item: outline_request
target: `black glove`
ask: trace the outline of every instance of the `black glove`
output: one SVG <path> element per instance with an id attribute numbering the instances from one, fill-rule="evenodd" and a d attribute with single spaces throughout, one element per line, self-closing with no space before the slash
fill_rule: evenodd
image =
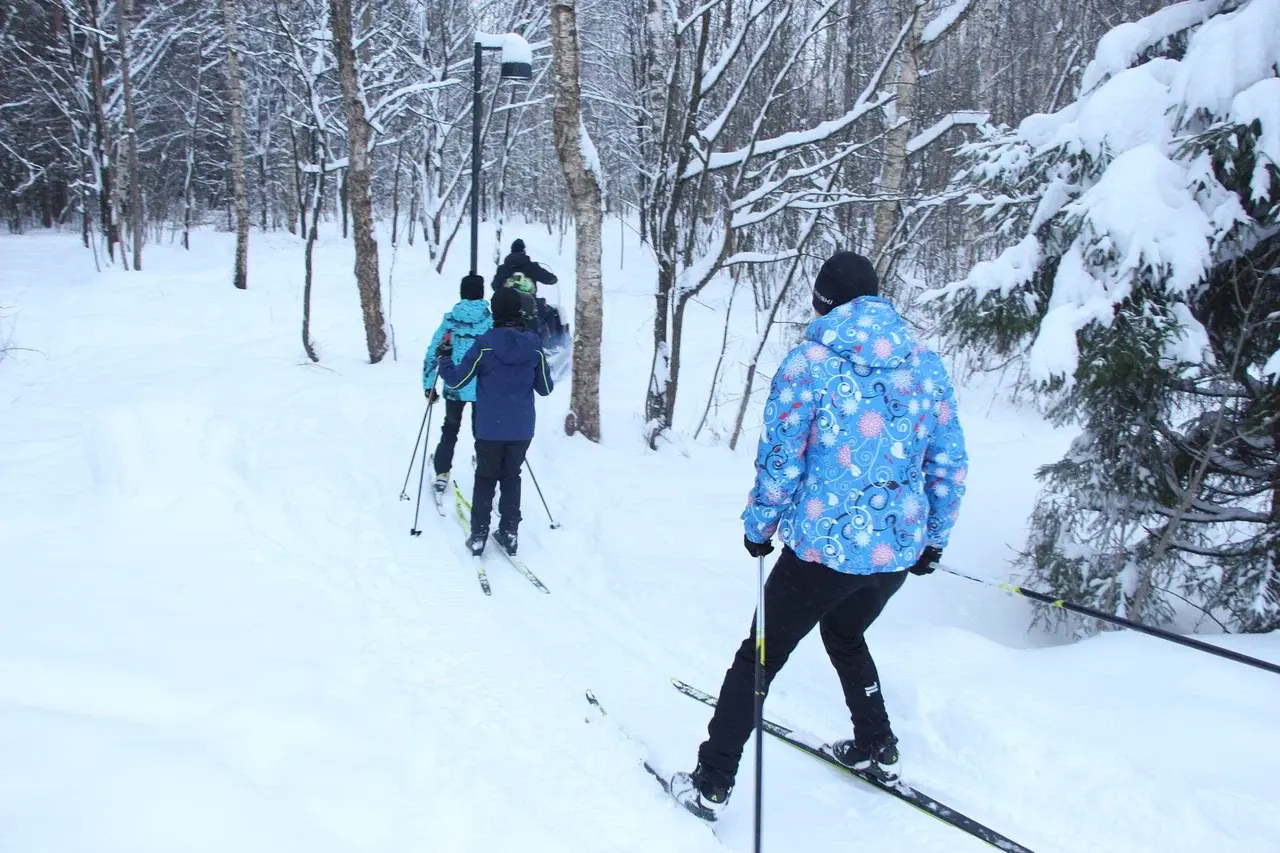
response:
<path id="1" fill-rule="evenodd" d="M 448 333 L 446 335 L 436 349 L 436 356 L 438 361 L 446 358 L 451 360 L 453 351 L 451 337 Z"/>
<path id="2" fill-rule="evenodd" d="M 435 388 L 431 387 L 432 388 L 424 389 L 426 398 L 430 403 L 436 403 L 439 399 L 439 395 Z"/>
<path id="3" fill-rule="evenodd" d="M 771 539 L 764 542 L 756 542 L 752 540 L 744 534 L 744 545 L 749 554 L 755 558 L 763 557 L 773 552 L 774 548 Z"/>
<path id="4" fill-rule="evenodd" d="M 942 550 L 934 546 L 926 546 L 920 557 L 914 565 L 909 568 L 910 573 L 922 576 L 933 572 L 936 568 L 933 564 L 939 562 L 942 557 Z"/>

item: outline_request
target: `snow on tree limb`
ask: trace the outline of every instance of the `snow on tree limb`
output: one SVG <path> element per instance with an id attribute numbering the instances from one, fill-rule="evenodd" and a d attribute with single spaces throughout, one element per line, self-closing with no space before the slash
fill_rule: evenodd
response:
<path id="1" fill-rule="evenodd" d="M 907 144 L 907 154 L 913 154 L 930 145 L 952 128 L 959 126 L 983 126 L 989 121 L 989 114 L 985 112 L 973 111 L 958 111 L 949 114 L 940 119 L 931 127 L 911 138 Z"/>
<path id="2" fill-rule="evenodd" d="M 970 9 L 972 0 L 958 0 L 945 9 L 925 26 L 921 36 L 921 45 L 931 45 L 939 40 L 960 22 Z"/>

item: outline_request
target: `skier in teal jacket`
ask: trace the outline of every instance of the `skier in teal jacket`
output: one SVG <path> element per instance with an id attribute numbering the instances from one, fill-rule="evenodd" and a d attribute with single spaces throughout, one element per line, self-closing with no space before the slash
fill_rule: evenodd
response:
<path id="1" fill-rule="evenodd" d="M 436 402 L 440 396 L 434 387 L 437 379 L 437 351 L 445 340 L 450 341 L 454 365 L 461 362 L 475 340 L 494 327 L 489 302 L 485 299 L 484 278 L 478 275 L 467 275 L 461 280 L 460 299 L 444 317 L 432 338 L 426 352 L 423 369 L 423 387 L 429 401 Z M 474 405 L 476 398 L 476 381 L 472 381 L 458 388 L 444 387 L 445 415 L 440 441 L 433 455 L 433 463 L 436 476 L 433 487 L 437 493 L 443 493 L 448 481 L 457 440 L 466 404 L 472 404 L 472 421 L 474 434 Z"/>

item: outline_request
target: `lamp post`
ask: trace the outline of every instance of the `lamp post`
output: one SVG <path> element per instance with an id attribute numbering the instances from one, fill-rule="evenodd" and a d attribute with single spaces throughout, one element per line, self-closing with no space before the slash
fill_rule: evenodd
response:
<path id="1" fill-rule="evenodd" d="M 525 39 L 514 33 L 496 35 L 477 32 L 475 38 L 473 68 L 473 121 L 472 146 L 471 222 L 470 273 L 477 274 L 478 258 L 479 198 L 481 160 L 481 95 L 482 63 L 484 51 L 501 50 L 501 79 L 527 81 L 532 79 L 532 49 Z"/>

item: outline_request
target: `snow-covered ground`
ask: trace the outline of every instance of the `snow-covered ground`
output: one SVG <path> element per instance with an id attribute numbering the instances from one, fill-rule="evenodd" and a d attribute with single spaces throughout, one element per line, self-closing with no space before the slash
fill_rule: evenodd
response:
<path id="1" fill-rule="evenodd" d="M 650 355 L 650 268 L 640 247 L 613 222 L 607 230 L 603 446 L 561 435 L 568 382 L 540 404 L 540 431 L 529 458 L 562 529 L 550 531 L 534 490 L 526 488 L 522 551 L 553 593 L 543 596 L 496 557 L 489 560 L 493 597 L 482 596 L 455 522 L 423 507 L 421 538 L 409 536 L 414 505 L 397 500 L 424 405 L 419 381 L 423 346 L 456 294 L 465 246 L 436 277 L 421 249 L 381 247 L 399 358 L 367 365 L 349 247 L 330 236 L 319 245 L 313 329 L 322 363 L 306 364 L 300 344 L 301 244 L 289 235 L 253 235 L 249 291 L 230 288 L 228 235 L 202 232 L 191 253 L 169 245 L 148 246 L 144 272 L 95 272 L 91 257 L 69 234 L 0 238 L 0 299 L 17 349 L 0 364 L 0 844 L 5 853 L 436 851 L 694 851 L 718 849 L 717 839 L 669 803 L 639 765 L 640 747 L 588 713 L 586 687 L 668 768 L 690 768 L 709 713 L 666 685 L 674 675 L 714 693 L 754 608 L 754 562 L 741 550 L 739 515 L 750 480 L 758 411 L 739 452 L 691 439 L 718 351 L 725 293 L 710 291 L 692 310 L 677 440 L 655 455 L 642 446 L 639 419 Z M 1280 678 L 1134 634 L 1114 634 L 1068 646 L 1028 629 L 1028 604 L 942 573 L 910 580 L 870 633 L 910 781 L 1039 853 L 1280 851 L 1280 806 L 1275 795 Z M 773 741 L 766 743 L 765 846 L 772 851 L 982 851 L 986 846 Z M 1007 576 L 1010 549 L 1021 544 L 1037 466 L 1058 457 L 1070 437 L 997 400 L 992 389 L 967 387 L 960 402 L 973 458 L 969 495 L 946 561 L 981 573 Z M 766 706 L 771 718 L 831 737 L 848 725 L 834 674 L 811 636 L 780 675 Z M 727 849 L 750 849 L 752 782 L 746 771 L 717 833 Z M 522 233 L 533 255 L 571 279 L 571 241 L 532 227 Z M 1280 636 L 1220 638 L 1230 648 L 1280 661 Z M 743 312 L 734 339 L 749 342 L 751 317 Z"/>

